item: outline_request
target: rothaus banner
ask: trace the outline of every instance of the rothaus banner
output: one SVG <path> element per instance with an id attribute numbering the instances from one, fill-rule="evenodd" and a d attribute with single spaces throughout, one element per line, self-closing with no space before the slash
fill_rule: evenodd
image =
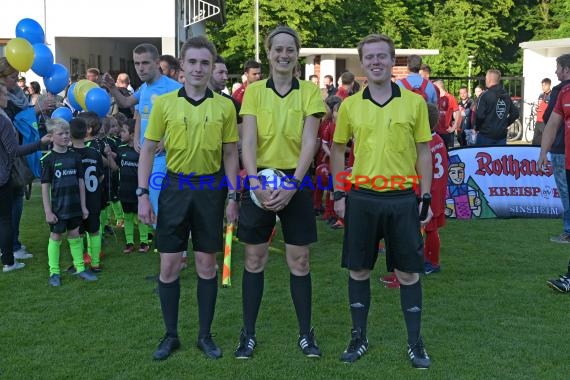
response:
<path id="1" fill-rule="evenodd" d="M 542 173 L 537 166 L 540 147 L 511 145 L 500 147 L 468 147 L 449 150 L 449 173 L 445 212 L 447 217 L 459 219 L 488 218 L 509 218 L 513 217 L 536 218 L 558 218 L 562 216 L 563 208 L 554 178 L 552 166 L 549 162 L 546 172 Z"/>

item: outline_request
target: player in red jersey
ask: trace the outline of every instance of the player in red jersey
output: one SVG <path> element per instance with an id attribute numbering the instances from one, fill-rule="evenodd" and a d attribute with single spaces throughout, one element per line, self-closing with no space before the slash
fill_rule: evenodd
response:
<path id="1" fill-rule="evenodd" d="M 323 129 L 323 133 L 321 137 L 321 148 L 323 152 L 323 163 L 326 163 L 330 174 L 330 165 L 329 165 L 331 150 L 335 128 L 336 116 L 342 99 L 334 95 L 328 97 L 325 101 L 326 104 L 331 113 L 330 121 L 326 128 Z M 337 220 L 336 214 L 334 212 L 334 202 L 332 199 L 332 191 L 327 191 L 325 194 L 325 210 L 322 219 L 328 222 L 329 226 L 335 224 Z"/>
<path id="2" fill-rule="evenodd" d="M 445 203 L 448 173 L 448 156 L 446 146 L 443 140 L 434 130 L 438 123 L 439 114 L 438 107 L 432 104 L 428 104 L 428 111 L 430 126 L 432 130 L 432 139 L 429 144 L 432 156 L 433 174 L 430 193 L 432 197 L 431 206 L 433 214 L 432 220 L 425 226 L 425 243 L 424 247 L 425 269 L 425 274 L 435 273 L 440 271 L 440 265 L 439 261 L 440 253 L 440 241 L 438 229 L 445 225 Z"/>
<path id="3" fill-rule="evenodd" d="M 318 132 L 318 136 L 317 140 L 318 146 L 314 161 L 315 172 L 319 167 L 323 169 L 322 165 L 326 166 L 326 170 L 328 173 L 328 167 L 330 152 L 329 144 L 332 140 L 332 136 L 334 132 L 334 128 L 333 109 L 330 104 L 329 100 L 335 96 L 331 96 L 324 100 L 327 107 L 327 111 L 325 115 L 321 120 Z M 313 183 L 315 189 L 313 193 L 313 207 L 316 215 L 324 214 L 325 210 L 322 203 L 325 184 L 324 186 L 323 181 L 318 179 L 319 173 L 315 173 Z"/>

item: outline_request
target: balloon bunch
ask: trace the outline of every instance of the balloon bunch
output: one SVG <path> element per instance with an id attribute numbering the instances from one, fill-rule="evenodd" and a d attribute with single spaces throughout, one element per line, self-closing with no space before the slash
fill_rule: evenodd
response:
<path id="1" fill-rule="evenodd" d="M 67 85 L 69 80 L 69 76 L 67 68 L 60 64 L 55 64 L 53 55 L 50 49 L 45 43 L 45 34 L 43 29 L 37 21 L 29 18 L 24 18 L 17 23 L 16 28 L 16 38 L 10 40 L 6 46 L 6 57 L 10 65 L 21 72 L 27 71 L 31 68 L 35 73 L 43 78 L 46 89 L 51 93 L 56 94 L 64 90 Z"/>
<path id="2" fill-rule="evenodd" d="M 110 109 L 111 105 L 111 99 L 107 91 L 100 87 L 94 82 L 85 79 L 74 83 L 72 83 L 68 90 L 68 101 L 73 108 L 77 110 L 85 110 L 95 112 L 100 117 L 106 116 Z"/>
<path id="3" fill-rule="evenodd" d="M 65 89 L 69 82 L 69 74 L 67 68 L 63 65 L 54 63 L 54 57 L 50 49 L 45 43 L 45 32 L 38 22 L 29 18 L 24 18 L 16 24 L 16 38 L 11 39 L 6 46 L 6 58 L 12 67 L 21 72 L 26 72 L 31 68 L 33 72 L 42 77 L 47 91 L 53 94 L 59 93 Z M 68 92 L 68 97 L 72 106 L 77 110 L 86 110 L 94 112 L 103 118 L 109 111 L 112 102 L 109 94 L 95 83 L 87 80 L 83 80 L 71 85 Z M 63 115 L 68 116 L 68 112 L 61 110 Z"/>

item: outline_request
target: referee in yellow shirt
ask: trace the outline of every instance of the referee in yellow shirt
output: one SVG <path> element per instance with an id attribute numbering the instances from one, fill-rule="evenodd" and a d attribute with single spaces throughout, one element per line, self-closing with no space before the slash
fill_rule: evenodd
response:
<path id="1" fill-rule="evenodd" d="M 320 357 L 321 353 L 316 343 L 311 323 L 311 302 L 312 295 L 309 262 L 309 244 L 317 240 L 316 227 L 310 189 L 300 186 L 313 158 L 320 117 L 326 112 L 318 87 L 311 82 L 296 79 L 293 74 L 299 58 L 300 40 L 296 32 L 288 27 L 281 26 L 273 30 L 266 39 L 265 46 L 271 68 L 270 78 L 250 84 L 246 89 L 240 113 L 243 117 L 242 134 L 242 162 L 248 174 L 249 185 L 264 208 L 258 208 L 248 196 L 242 201 L 238 234 L 239 239 L 246 244 L 245 266 L 242 284 L 243 308 L 243 325 L 238 346 L 234 354 L 239 359 L 251 358 L 256 345 L 255 325 L 263 294 L 264 280 L 264 268 L 267 261 L 270 236 L 275 225 L 276 213 L 281 221 L 286 249 L 286 257 L 290 272 L 290 290 L 299 325 L 298 346 L 307 357 Z M 273 191 L 263 188 L 255 173 L 264 168 L 278 168 L 289 176 L 289 183 Z"/>
<path id="2" fill-rule="evenodd" d="M 185 84 L 181 89 L 159 96 L 154 102 L 140 155 L 137 194 L 139 198 L 139 217 L 143 223 L 154 223 L 155 218 L 148 197 L 149 186 L 153 186 L 158 177 L 165 177 L 161 187 L 157 220 L 157 246 L 161 260 L 158 287 L 166 333 L 153 356 L 156 361 L 165 359 L 180 346 L 177 329 L 180 293 L 179 274 L 182 254 L 188 247 L 188 237 L 191 230 L 196 269 L 198 275 L 197 294 L 199 321 L 198 348 L 211 358 L 215 359 L 223 356 L 220 348 L 213 342 L 210 329 L 214 314 L 218 286 L 216 271 L 216 252 L 223 250 L 223 221 L 226 189 L 230 198 L 226 211 L 228 221 L 236 221 L 238 213 L 238 207 L 236 194 L 238 169 L 236 112 L 232 102 L 207 88 L 217 54 L 214 45 L 203 35 L 188 40 L 181 48 L 182 66 L 185 77 Z M 168 173 L 151 173 L 156 146 L 163 138 L 166 151 L 166 164 Z M 224 188 L 220 172 L 222 155 L 229 189 Z"/>
<path id="3" fill-rule="evenodd" d="M 386 244 L 386 263 L 389 271 L 394 271 L 401 284 L 400 291 L 401 304 L 408 333 L 408 354 L 413 366 L 417 368 L 428 368 L 431 362 L 424 348 L 420 332 L 422 304 L 422 292 L 419 275 L 424 270 L 423 243 L 420 231 L 420 211 L 423 207 L 423 202 L 419 204 L 413 187 L 420 175 L 420 188 L 427 207 L 432 177 L 431 153 L 428 145 L 431 138 L 426 101 L 422 97 L 391 83 L 392 68 L 395 62 L 395 48 L 392 40 L 385 35 L 371 34 L 358 43 L 358 50 L 361 66 L 368 79 L 368 86 L 362 91 L 344 100 L 339 109 L 335 133 L 333 138 L 332 169 L 335 180 L 335 210 L 340 217 L 345 217 L 345 225 L 342 259 L 342 266 L 349 270 L 348 290 L 351 315 L 353 324 L 351 341 L 341 357 L 343 362 L 354 362 L 368 350 L 368 341 L 366 337 L 367 321 L 371 298 L 370 291 L 370 275 L 378 256 L 378 242 L 383 238 Z M 350 179 L 353 187 L 345 201 L 346 193 L 338 189 L 341 184 L 336 176 L 344 170 L 344 153 L 346 144 L 352 136 L 355 140 L 355 161 Z M 421 223 L 426 225 L 431 217 L 431 210 L 427 208 L 425 218 Z"/>

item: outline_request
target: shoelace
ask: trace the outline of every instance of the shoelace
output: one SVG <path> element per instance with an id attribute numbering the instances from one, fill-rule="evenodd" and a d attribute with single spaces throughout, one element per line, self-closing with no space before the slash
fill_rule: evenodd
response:
<path id="1" fill-rule="evenodd" d="M 427 354 L 425 350 L 424 345 L 422 340 L 419 340 L 414 346 L 410 347 L 410 352 L 411 350 L 412 355 L 420 357 L 426 357 L 427 359 Z"/>
<path id="2" fill-rule="evenodd" d="M 351 340 L 347 351 L 357 351 L 357 350 L 361 345 L 362 347 L 362 339 L 359 337 L 353 337 Z"/>

